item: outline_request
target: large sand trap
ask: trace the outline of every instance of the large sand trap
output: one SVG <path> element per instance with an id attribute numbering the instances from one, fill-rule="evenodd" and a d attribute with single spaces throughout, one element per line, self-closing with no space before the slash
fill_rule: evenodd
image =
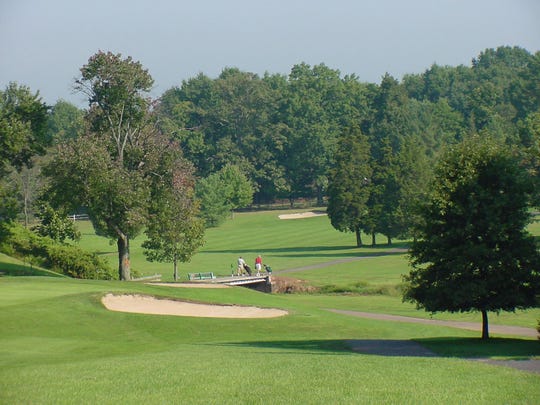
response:
<path id="1" fill-rule="evenodd" d="M 134 295 L 119 295 L 107 294 L 102 298 L 102 302 L 106 308 L 113 311 L 161 315 L 168 315 L 198 317 L 227 318 L 269 318 L 283 316 L 289 313 L 287 311 L 276 309 L 269 309 L 254 307 L 249 307 L 230 305 L 211 305 L 191 303 L 166 299 L 159 299 L 150 296 Z"/>
<path id="2" fill-rule="evenodd" d="M 319 216 L 323 216 L 327 215 L 326 213 L 322 212 L 313 212 L 309 211 L 311 212 L 306 212 L 291 214 L 286 214 L 278 215 L 279 219 L 298 219 L 314 217 Z"/>

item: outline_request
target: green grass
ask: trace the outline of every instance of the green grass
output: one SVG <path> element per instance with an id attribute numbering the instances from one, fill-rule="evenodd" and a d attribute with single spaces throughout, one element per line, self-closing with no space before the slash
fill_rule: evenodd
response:
<path id="1" fill-rule="evenodd" d="M 439 327 L 359 319 L 330 313 L 317 307 L 331 302 L 331 297 L 319 302 L 315 296 L 268 295 L 240 288 L 212 290 L 173 289 L 130 283 L 39 278 L 5 278 L 0 279 L 0 320 L 3 326 L 0 337 L 0 403 L 267 403 L 300 403 L 526 403 L 540 394 L 539 376 L 465 360 L 468 355 L 477 353 L 478 341 L 474 333 Z M 127 291 L 209 302 L 222 302 L 284 308 L 292 313 L 287 317 L 262 320 L 235 320 L 129 314 L 106 311 L 99 302 L 100 296 L 109 291 Z M 431 347 L 461 345 L 460 351 L 447 357 L 426 358 L 363 355 L 348 351 L 342 342 L 348 339 L 380 339 L 419 340 Z M 497 339 L 482 347 L 490 356 L 507 358 L 540 355 L 540 347 L 536 341 L 513 339 L 505 346 Z"/>
<path id="2" fill-rule="evenodd" d="M 67 277 L 61 274 L 29 264 L 15 258 L 10 257 L 0 252 L 0 273 L 3 273 L 4 275 L 21 276 L 44 276 L 63 277 Z"/>
<path id="3" fill-rule="evenodd" d="M 228 275 L 231 271 L 231 265 L 236 266 L 237 257 L 241 254 L 252 267 L 256 256 L 261 254 L 265 263 L 271 265 L 274 270 L 286 269 L 328 262 L 354 256 L 375 255 L 386 249 L 386 240 L 381 237 L 376 241 L 382 245 L 375 247 L 356 248 L 354 235 L 350 233 L 339 233 L 332 228 L 327 217 L 318 217 L 295 220 L 280 220 L 278 216 L 287 211 L 267 211 L 256 213 L 239 213 L 218 228 L 208 229 L 205 236 L 205 245 L 193 258 L 190 263 L 180 264 L 181 276 L 187 280 L 187 273 L 212 271 L 219 275 Z M 117 266 L 116 243 L 111 244 L 108 239 L 96 236 L 89 221 L 82 221 L 77 223 L 83 235 L 79 245 L 85 249 L 99 253 L 109 260 L 112 266 Z M 144 235 L 140 235 L 130 242 L 132 267 L 143 275 L 162 274 L 165 280 L 172 280 L 172 264 L 165 263 L 151 263 L 146 260 L 140 246 L 144 239 Z M 372 240 L 364 235 L 365 243 Z M 403 243 L 394 245 L 394 247 L 403 247 Z"/>
<path id="4" fill-rule="evenodd" d="M 398 323 L 357 318 L 330 312 L 324 308 L 342 309 L 421 317 L 431 316 L 400 300 L 399 296 L 348 294 L 264 294 L 242 288 L 216 289 L 190 289 L 153 286 L 138 283 L 97 281 L 50 277 L 20 277 L 2 276 L 0 282 L 0 404 L 137 404 L 141 403 L 222 404 L 297 404 L 417 403 L 434 404 L 489 403 L 534 404 L 540 396 L 540 375 L 467 360 L 471 357 L 518 359 L 540 356 L 540 343 L 533 339 L 497 336 L 488 342 L 480 342 L 479 333 L 440 326 Z M 223 226 L 207 232 L 205 248 L 182 271 L 212 271 L 228 274 L 230 264 L 240 253 L 251 262 L 258 253 L 276 270 L 326 263 L 350 257 L 367 256 L 371 258 L 285 274 L 319 286 L 333 284 L 347 287 L 359 282 L 374 286 L 397 285 L 407 268 L 406 256 L 388 251 L 387 247 L 354 249 L 354 236 L 333 231 L 325 217 L 285 221 L 278 221 L 276 212 L 237 215 Z M 251 305 L 287 309 L 291 315 L 273 319 L 225 319 L 144 315 L 107 311 L 99 299 L 108 292 L 146 294 L 200 302 Z M 434 358 L 370 355 L 351 352 L 344 342 L 350 339 L 385 339 L 418 341 L 442 356 Z M 142 239 L 132 242 L 133 265 L 144 274 L 160 273 L 172 277 L 172 266 L 146 262 L 139 248 Z M 534 309 L 513 314 L 491 315 L 490 322 L 535 327 L 540 310 Z M 109 255 L 114 263 L 116 252 L 106 239 L 94 236 L 87 223 L 81 223 L 83 234 L 81 246 Z M 438 319 L 479 321 L 479 314 L 436 314 Z M 23 263 L 11 263 L 7 257 L 0 255 L 0 268 L 11 265 L 30 271 Z"/>

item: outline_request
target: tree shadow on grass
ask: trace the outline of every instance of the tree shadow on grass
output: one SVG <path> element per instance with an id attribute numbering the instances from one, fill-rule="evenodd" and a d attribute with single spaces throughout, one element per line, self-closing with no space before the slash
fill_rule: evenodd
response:
<path id="1" fill-rule="evenodd" d="M 397 255 L 402 255 L 408 251 L 406 247 L 392 245 L 383 247 L 369 248 L 372 251 L 364 251 L 357 247 L 351 246 L 308 246 L 269 248 L 257 249 L 248 249 L 206 250 L 203 252 L 206 254 L 226 254 L 234 256 L 240 254 L 246 255 L 249 254 L 258 254 L 262 253 L 268 255 L 272 255 L 276 257 L 323 257 L 334 258 L 357 257 L 361 258 L 374 257 Z"/>
<path id="2" fill-rule="evenodd" d="M 509 338 L 491 338 L 486 341 L 478 338 L 445 337 L 443 338 L 434 338 L 414 339 L 420 344 L 441 356 L 448 357 L 469 358 L 504 358 L 517 360 L 540 356 L 540 342 L 537 340 L 533 340 Z"/>
<path id="3" fill-rule="evenodd" d="M 429 338 L 409 340 L 405 339 L 359 339 L 327 340 L 289 340 L 267 341 L 254 341 L 225 343 L 221 345 L 229 347 L 250 347 L 298 352 L 299 351 L 310 352 L 314 354 L 337 354 L 350 355 L 355 354 L 372 355 L 388 357 L 454 357 L 466 359 L 487 359 L 528 360 L 532 357 L 540 356 L 540 345 L 538 341 L 520 339 L 492 338 L 486 342 L 478 338 L 450 338 Z"/>
<path id="4" fill-rule="evenodd" d="M 315 354 L 328 354 L 353 355 L 357 354 L 393 357 L 435 357 L 438 355 L 411 340 L 366 339 L 360 340 L 342 339 L 344 340 L 304 340 L 294 341 L 290 340 L 286 341 L 255 341 L 223 344 L 224 346 L 245 347 L 251 347 L 298 352 L 299 351 L 309 352 Z"/>
<path id="5" fill-rule="evenodd" d="M 296 352 L 301 351 L 310 352 L 314 354 L 341 354 L 346 355 L 351 354 L 350 349 L 344 340 L 281 340 L 279 341 L 252 341 L 242 342 L 222 343 L 221 346 L 234 347 L 246 347 L 266 349 L 281 350 L 292 352 Z"/>

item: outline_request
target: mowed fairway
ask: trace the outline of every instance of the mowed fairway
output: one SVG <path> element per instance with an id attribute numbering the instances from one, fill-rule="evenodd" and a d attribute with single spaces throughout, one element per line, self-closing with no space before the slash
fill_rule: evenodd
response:
<path id="1" fill-rule="evenodd" d="M 540 374 L 469 360 L 473 357 L 518 360 L 540 356 L 540 343 L 534 338 L 497 335 L 488 343 L 480 342 L 479 333 L 442 326 L 394 322 L 354 317 L 330 312 L 327 308 L 422 317 L 430 316 L 402 302 L 398 295 L 266 294 L 242 288 L 206 289 L 176 288 L 127 282 L 109 282 L 47 277 L 0 277 L 0 404 L 356 404 L 361 403 L 536 404 L 540 395 Z M 237 215 L 221 227 L 207 231 L 207 244 L 191 263 L 181 266 L 183 278 L 188 271 L 212 271 L 226 276 L 239 253 L 251 263 L 258 253 L 274 270 L 299 269 L 282 275 L 305 280 L 314 285 L 353 286 L 361 281 L 361 285 L 396 287 L 407 268 L 407 261 L 403 254 L 386 247 L 356 249 L 352 235 L 335 232 L 325 217 L 281 221 L 274 212 Z M 110 292 L 149 295 L 196 302 L 244 305 L 284 309 L 290 313 L 286 316 L 266 319 L 223 319 L 135 314 L 109 311 L 101 304 L 101 297 Z M 417 342 L 435 352 L 438 356 L 419 355 L 413 351 L 407 354 L 353 352 L 347 344 L 348 340 Z M 172 265 L 147 263 L 139 248 L 141 240 L 132 243 L 133 267 L 142 274 L 162 273 L 166 281 L 172 279 Z M 540 311 L 534 309 L 513 314 L 490 315 L 492 323 L 535 328 Z M 114 263 L 114 250 L 106 240 L 94 236 L 87 224 L 81 246 L 109 255 Z M 479 314 L 436 314 L 437 319 L 479 321 Z M 349 262 L 338 262 L 349 258 L 358 258 Z M 0 257 L 0 267 L 7 260 Z"/>

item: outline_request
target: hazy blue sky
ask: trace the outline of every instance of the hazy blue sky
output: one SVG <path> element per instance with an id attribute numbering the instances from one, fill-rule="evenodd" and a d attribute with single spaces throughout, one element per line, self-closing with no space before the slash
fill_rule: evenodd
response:
<path id="1" fill-rule="evenodd" d="M 400 79 L 404 73 L 421 73 L 434 63 L 455 66 L 461 64 L 470 65 L 471 59 L 486 49 L 503 45 L 520 46 L 534 53 L 540 50 L 540 0 L 222 0 L 152 0 L 0 0 L 0 89 L 4 89 L 11 80 L 29 86 L 33 92 L 39 90 L 46 103 L 53 104 L 60 98 L 85 106 L 83 96 L 71 94 L 71 86 L 81 67 L 98 49 L 131 56 L 145 66 L 156 81 L 153 97 L 201 72 L 215 78 L 225 66 L 261 74 L 266 72 L 288 74 L 293 65 L 303 62 L 313 65 L 322 63 L 345 74 L 355 73 L 363 81 L 378 83 L 386 72 Z"/>

